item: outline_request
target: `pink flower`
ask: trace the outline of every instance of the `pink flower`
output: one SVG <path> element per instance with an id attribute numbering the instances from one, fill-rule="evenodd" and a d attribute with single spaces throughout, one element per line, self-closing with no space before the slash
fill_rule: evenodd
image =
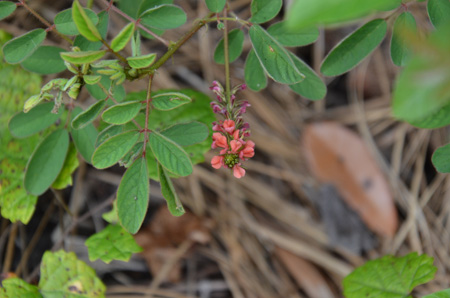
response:
<path id="1" fill-rule="evenodd" d="M 250 158 L 254 156 L 254 148 L 255 144 L 254 142 L 249 140 L 250 141 L 247 141 L 244 148 L 240 151 L 239 156 L 240 159 L 246 159 Z"/>
<path id="2" fill-rule="evenodd" d="M 212 147 L 215 148 L 219 147 L 224 148 L 228 148 L 227 138 L 223 135 L 221 133 L 215 132 L 217 133 L 213 133 L 212 139 L 213 137 L 213 142 Z"/>
<path id="3" fill-rule="evenodd" d="M 236 154 L 237 154 L 239 149 L 241 148 L 242 144 L 242 143 L 237 140 L 233 140 L 230 142 L 231 152 L 231 153 Z"/>
<path id="4" fill-rule="evenodd" d="M 232 134 L 234 132 L 235 128 L 235 122 L 232 120 L 225 120 L 223 123 L 223 127 L 227 133 Z"/>
<path id="5" fill-rule="evenodd" d="M 224 167 L 224 157 L 222 156 L 214 156 L 211 161 L 211 164 L 213 168 L 218 169 L 222 167 L 223 165 Z"/>
<path id="6" fill-rule="evenodd" d="M 234 165 L 233 170 L 233 174 L 236 178 L 240 179 L 241 177 L 245 176 L 246 171 L 241 167 L 240 168 L 241 163 Z"/>
<path id="7" fill-rule="evenodd" d="M 240 139 L 239 138 L 239 130 L 235 130 L 232 135 L 233 135 L 233 139 L 236 140 Z"/>

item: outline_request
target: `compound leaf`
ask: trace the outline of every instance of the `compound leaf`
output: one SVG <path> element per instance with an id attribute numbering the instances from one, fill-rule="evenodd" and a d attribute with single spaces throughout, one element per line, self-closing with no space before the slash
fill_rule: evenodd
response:
<path id="1" fill-rule="evenodd" d="M 98 259 L 100 259 L 106 263 L 109 263 L 113 260 L 128 261 L 133 253 L 141 252 L 142 248 L 138 245 L 132 236 L 120 225 L 112 225 L 110 224 L 100 232 L 94 234 L 87 239 L 85 243 L 88 249 L 89 259 L 92 262 Z"/>

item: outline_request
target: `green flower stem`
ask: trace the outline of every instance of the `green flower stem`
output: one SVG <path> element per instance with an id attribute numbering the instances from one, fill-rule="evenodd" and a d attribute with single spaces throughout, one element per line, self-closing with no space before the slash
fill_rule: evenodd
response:
<path id="1" fill-rule="evenodd" d="M 227 100 L 228 108 L 228 109 L 230 113 L 232 108 L 230 91 L 231 90 L 230 83 L 230 77 L 229 56 L 229 49 L 228 30 L 228 26 L 227 21 L 225 18 L 224 23 L 224 52 L 225 72 L 225 78 L 226 82 L 225 91 L 225 95 Z M 226 18 L 227 14 L 227 9 L 225 9 L 224 12 L 224 17 Z"/>
<path id="2" fill-rule="evenodd" d="M 18 3 L 25 8 L 32 14 L 42 23 L 53 31 L 63 39 L 65 40 L 72 45 L 73 45 L 73 41 L 70 38 L 63 34 L 57 31 L 56 28 L 38 13 L 28 5 L 26 3 L 24 0 L 19 0 L 19 2 Z"/>
<path id="3" fill-rule="evenodd" d="M 143 157 L 145 157 L 146 153 L 146 147 L 148 140 L 148 132 L 149 134 L 148 125 L 150 109 L 150 105 L 152 100 L 151 95 L 151 90 L 154 73 L 151 73 L 149 76 L 149 80 L 146 98 L 146 106 L 145 121 L 144 134 Z"/>

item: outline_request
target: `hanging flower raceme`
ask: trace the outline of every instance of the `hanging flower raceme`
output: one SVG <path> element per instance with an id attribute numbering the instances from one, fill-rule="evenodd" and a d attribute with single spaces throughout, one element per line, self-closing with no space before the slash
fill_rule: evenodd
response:
<path id="1" fill-rule="evenodd" d="M 211 106 L 215 114 L 221 115 L 224 119 L 213 123 L 212 149 L 220 149 L 219 155 L 212 157 L 211 164 L 216 170 L 222 167 L 232 169 L 235 177 L 240 178 L 245 175 L 245 170 L 242 166 L 242 162 L 254 156 L 254 151 L 255 143 L 247 139 L 250 135 L 249 124 L 243 121 L 242 116 L 250 105 L 248 101 L 240 100 L 236 100 L 236 93 L 246 88 L 245 84 L 237 86 L 231 90 L 230 99 L 225 96 L 224 89 L 216 80 L 210 88 L 217 95 L 217 101 L 211 102 Z"/>

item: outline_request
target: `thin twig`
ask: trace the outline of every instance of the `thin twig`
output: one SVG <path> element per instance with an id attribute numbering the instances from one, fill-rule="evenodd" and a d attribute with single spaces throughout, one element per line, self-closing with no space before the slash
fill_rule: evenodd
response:
<path id="1" fill-rule="evenodd" d="M 3 273 L 6 273 L 10 271 L 14 256 L 14 247 L 15 241 L 17 234 L 18 228 L 18 224 L 16 221 L 12 226 L 12 228 L 9 237 L 7 247 L 7 249 L 4 261 Z"/>

